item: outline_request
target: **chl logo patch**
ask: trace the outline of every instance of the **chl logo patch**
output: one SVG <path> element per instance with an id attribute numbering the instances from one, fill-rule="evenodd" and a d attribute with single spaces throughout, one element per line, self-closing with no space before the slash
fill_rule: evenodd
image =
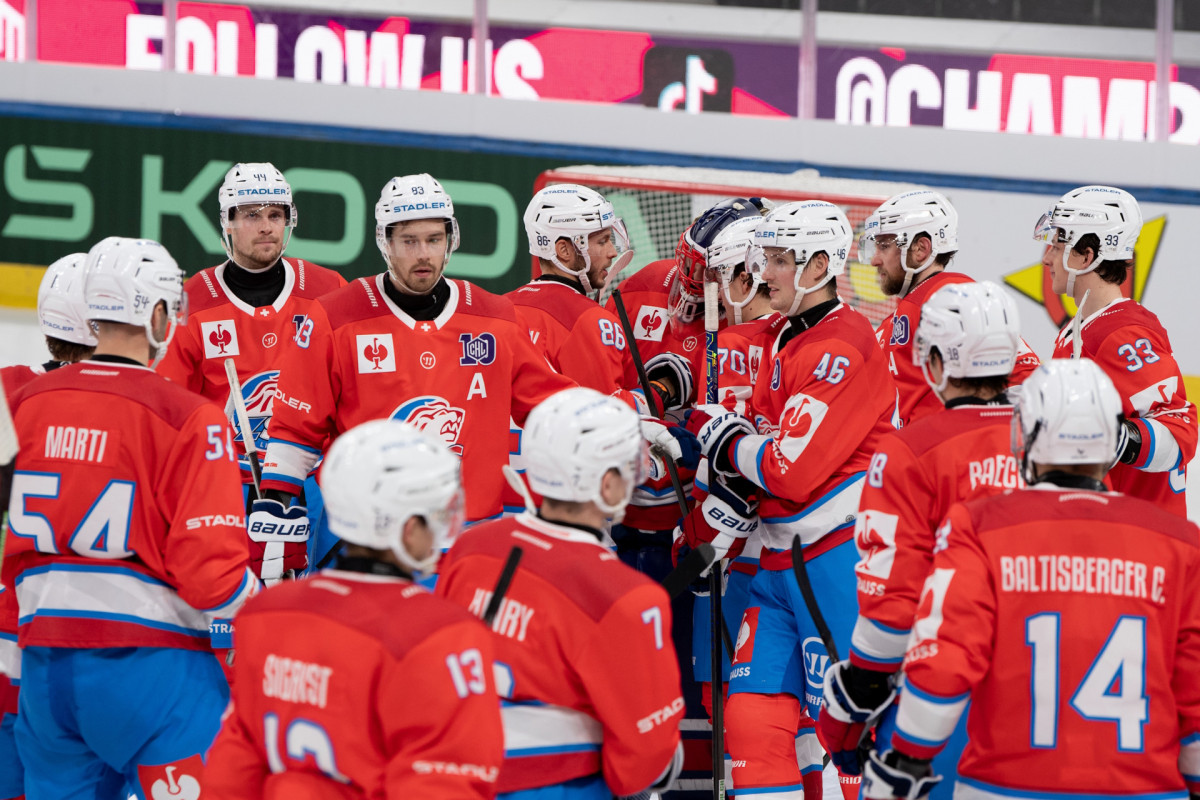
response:
<path id="1" fill-rule="evenodd" d="M 358 370 L 359 374 L 396 372 L 395 349 L 392 336 L 389 332 L 382 334 L 362 334 L 356 335 L 356 349 L 358 360 Z"/>
<path id="2" fill-rule="evenodd" d="M 240 355 L 236 327 L 232 319 L 209 322 L 201 322 L 201 337 L 206 358 L 221 358 Z"/>
<path id="3" fill-rule="evenodd" d="M 665 307 L 649 306 L 642 306 L 639 310 L 634 326 L 634 335 L 636 339 L 658 342 L 662 341 L 666 329 L 667 313 Z"/>
<path id="4" fill-rule="evenodd" d="M 896 315 L 893 319 L 893 327 L 890 342 L 890 346 L 900 346 L 908 344 L 911 337 L 910 322 L 907 315 Z"/>
<path id="5" fill-rule="evenodd" d="M 438 396 L 422 396 L 409 401 L 396 409 L 390 418 L 410 423 L 422 430 L 431 432 L 439 436 L 444 440 L 451 451 L 462 457 L 464 448 L 458 442 L 465 419 L 465 413 L 463 409 L 451 406 L 445 398 Z"/>
<path id="6" fill-rule="evenodd" d="M 496 357 L 496 338 L 490 333 L 486 332 L 477 336 L 467 333 L 460 334 L 459 340 L 462 346 L 462 354 L 460 358 L 460 366 L 484 366 L 492 364 Z"/>

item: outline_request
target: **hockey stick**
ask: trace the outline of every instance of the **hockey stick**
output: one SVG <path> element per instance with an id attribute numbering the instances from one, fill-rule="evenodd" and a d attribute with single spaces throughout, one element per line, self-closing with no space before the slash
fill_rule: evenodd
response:
<path id="1" fill-rule="evenodd" d="M 612 296 L 623 331 L 630 348 L 630 352 L 641 387 L 653 415 L 661 419 L 665 417 L 665 409 L 662 405 L 661 399 L 652 389 L 642 360 L 619 288 L 613 288 Z"/>
<path id="2" fill-rule="evenodd" d="M 672 601 L 685 591 L 691 583 L 700 577 L 706 570 L 710 568 L 715 560 L 715 550 L 710 542 L 702 542 L 683 558 L 677 567 L 662 580 L 661 584 Z"/>
<path id="3" fill-rule="evenodd" d="M 826 621 L 818 605 L 806 567 L 800 536 L 796 534 L 793 539 L 791 557 L 794 574 L 807 609 L 830 659 L 833 664 L 840 660 L 835 641 Z"/>
<path id="4" fill-rule="evenodd" d="M 1090 293 L 1090 288 L 1085 293 L 1077 308 L 1071 323 L 1072 349 L 1072 358 L 1077 359 L 1081 358 L 1082 348 L 1082 341 L 1081 330 L 1083 314 L 1083 309 Z"/>
<path id="5" fill-rule="evenodd" d="M 725 800 L 723 706 L 722 676 L 724 639 L 729 638 L 725 628 L 722 610 L 722 596 L 721 563 L 719 558 L 709 573 L 711 647 L 712 705 L 712 721 L 713 743 L 712 749 L 713 785 L 713 795 L 716 800 Z M 717 341 L 719 321 L 718 285 L 711 282 L 704 282 L 704 317 L 706 360 L 706 402 L 711 404 L 718 403 L 718 354 Z M 735 655 L 730 645 L 730 659 Z"/>
<path id="6" fill-rule="evenodd" d="M 492 595 L 485 609 L 482 619 L 483 624 L 490 628 L 494 621 L 503 600 L 508 590 L 515 572 L 523 556 L 523 549 L 518 546 L 513 546 L 510 551 L 493 590 Z"/>

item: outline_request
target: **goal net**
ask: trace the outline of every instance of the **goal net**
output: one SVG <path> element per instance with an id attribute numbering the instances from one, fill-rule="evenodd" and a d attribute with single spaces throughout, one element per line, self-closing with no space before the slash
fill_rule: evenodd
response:
<path id="1" fill-rule="evenodd" d="M 857 260 L 857 240 L 867 216 L 885 200 L 901 192 L 921 187 L 910 184 L 821 177 L 816 170 L 803 170 L 788 174 L 714 169 L 702 169 L 662 166 L 604 166 L 582 165 L 549 170 L 540 174 L 533 188 L 535 192 L 553 183 L 577 183 L 596 189 L 612 202 L 618 215 L 624 220 L 635 251 L 633 262 L 615 279 L 614 284 L 651 262 L 673 257 L 680 234 L 699 214 L 725 197 L 764 197 L 777 202 L 800 200 L 824 200 L 840 206 L 855 229 L 847 271 L 837 279 L 839 295 L 877 325 L 894 311 L 895 300 L 880 292 L 874 268 Z M 537 274 L 536 260 L 532 269 Z"/>

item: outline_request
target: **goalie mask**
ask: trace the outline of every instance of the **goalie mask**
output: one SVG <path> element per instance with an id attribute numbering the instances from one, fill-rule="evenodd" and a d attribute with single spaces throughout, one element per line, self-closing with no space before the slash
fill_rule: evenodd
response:
<path id="1" fill-rule="evenodd" d="M 899 249 L 900 263 L 905 275 L 898 297 L 903 297 L 908 293 L 916 276 L 934 264 L 939 255 L 956 253 L 958 246 L 958 214 L 943 194 L 930 190 L 914 190 L 897 195 L 884 202 L 867 220 L 864 232 L 859 241 L 859 258 L 862 263 L 871 264 L 879 247 L 878 238 L 891 236 Z M 908 267 L 908 250 L 921 234 L 930 239 L 930 254 L 924 262 L 914 267 Z"/>
<path id="2" fill-rule="evenodd" d="M 1073 296 L 1075 279 L 1080 275 L 1093 271 L 1105 260 L 1127 261 L 1134 258 L 1134 250 L 1142 225 L 1142 216 L 1136 200 L 1129 192 L 1113 187 L 1092 185 L 1075 189 L 1067 193 L 1047 212 L 1043 214 L 1035 227 L 1033 239 L 1050 245 L 1063 243 L 1062 262 L 1068 276 L 1066 294 Z M 1097 236 L 1099 244 L 1092 263 L 1083 270 L 1072 269 L 1068 264 L 1070 254 L 1081 238 L 1089 233 Z"/>
<path id="3" fill-rule="evenodd" d="M 1021 465 L 1023 477 L 1028 485 L 1036 481 L 1031 472 L 1031 464 L 1058 465 L 1098 464 L 1107 467 L 1116 461 L 1121 413 L 1121 400 L 1111 381 L 1095 363 L 1088 359 L 1055 359 L 1041 365 L 1022 385 L 1012 421 L 1012 451 Z"/>
<path id="4" fill-rule="evenodd" d="M 765 248 L 779 248 L 793 252 L 795 263 L 794 287 L 796 294 L 786 316 L 794 316 L 806 295 L 819 290 L 844 272 L 854 231 L 842 210 L 831 202 L 809 200 L 780 204 L 757 226 L 747 262 L 749 270 L 761 277 L 767 258 Z M 801 274 L 813 256 L 823 251 L 828 259 L 826 274 L 818 284 L 808 288 L 801 287 Z"/>
<path id="5" fill-rule="evenodd" d="M 591 389 L 579 387 L 563 390 L 553 395 L 534 408 L 528 416 L 522 438 L 522 450 L 526 463 L 525 475 L 533 491 L 544 497 L 566 502 L 593 502 L 606 515 L 619 522 L 636 486 L 645 481 L 648 467 L 648 452 L 640 431 L 640 421 L 637 413 L 623 402 Z M 602 480 L 609 469 L 616 469 L 626 483 L 623 499 L 614 504 L 607 504 L 601 494 Z"/>
<path id="6" fill-rule="evenodd" d="M 452 200 L 438 181 L 428 174 L 422 174 L 394 177 L 383 188 L 375 209 L 377 245 L 389 270 L 393 269 L 388 248 L 389 229 L 393 224 L 418 220 L 432 219 L 444 221 L 447 245 L 443 265 L 443 269 L 460 245 L 460 234 Z"/>
<path id="7" fill-rule="evenodd" d="M 743 198 L 729 198 L 718 203 L 701 214 L 681 235 L 675 253 L 677 272 L 670 288 L 668 303 L 668 312 L 672 321 L 689 324 L 695 321 L 703 312 L 704 296 L 704 272 L 707 266 L 707 253 L 721 231 L 735 220 L 760 217 L 760 207 L 751 200 Z"/>
<path id="8" fill-rule="evenodd" d="M 979 378 L 1009 375 L 1013 369 L 1020 342 L 1019 319 L 1016 306 L 1011 297 L 996 283 L 984 282 L 947 285 L 935 292 L 922 307 L 913 350 L 913 363 L 921 368 L 926 381 L 944 403 L 942 394 L 951 378 Z M 940 382 L 933 381 L 929 364 L 932 352 L 936 349 L 941 361 L 942 374 Z"/>
<path id="9" fill-rule="evenodd" d="M 75 253 L 59 259 L 48 267 L 39 286 L 37 301 L 37 313 L 41 332 L 46 336 L 94 348 L 98 342 L 88 321 L 88 310 L 84 295 L 84 265 L 87 257 L 86 253 Z"/>
<path id="10" fill-rule="evenodd" d="M 762 217 L 751 217 L 736 220 L 728 225 L 717 234 L 706 255 L 705 281 L 717 283 L 721 288 L 726 302 L 733 312 L 732 324 L 742 324 L 742 310 L 754 298 L 763 282 L 759 271 L 750 271 L 747 267 L 747 258 L 754 241 L 754 232 L 762 221 Z M 750 277 L 751 283 L 745 297 L 738 302 L 733 299 L 730 289 L 733 279 L 743 271 Z"/>
<path id="11" fill-rule="evenodd" d="M 634 254 L 624 223 L 616 214 L 611 203 L 593 189 L 577 184 L 556 184 L 545 188 L 534 195 L 524 214 L 523 220 L 529 243 L 529 251 L 533 256 L 550 262 L 563 271 L 578 278 L 588 296 L 598 297 L 603 291 L 630 262 Z M 603 285 L 593 286 L 591 281 L 592 263 L 588 239 L 595 232 L 610 230 L 616 255 L 608 267 Z M 556 248 L 558 239 L 567 238 L 584 261 L 582 269 L 560 262 Z"/>
<path id="12" fill-rule="evenodd" d="M 369 421 L 346 432 L 331 445 L 319 477 L 330 530 L 343 541 L 372 549 L 392 552 L 403 566 L 417 574 L 429 574 L 461 528 L 464 514 L 460 475 L 460 459 L 448 450 L 442 438 L 403 422 L 388 419 Z M 428 556 L 410 553 L 403 540 L 403 531 L 408 519 L 415 517 L 422 519 L 432 535 L 432 552 Z"/>
<path id="13" fill-rule="evenodd" d="M 178 325 L 187 324 L 187 296 L 183 290 L 183 273 L 164 246 L 155 241 L 108 236 L 90 249 L 84 264 L 84 292 L 88 319 L 143 326 L 150 345 L 156 350 L 155 362 L 163 357 Z M 161 342 L 156 338 L 153 328 L 153 312 L 160 302 L 164 304 L 168 321 L 167 333 Z"/>
<path id="14" fill-rule="evenodd" d="M 270 163 L 238 163 L 228 171 L 218 193 L 220 216 L 219 226 L 224 249 L 229 259 L 235 262 L 232 245 L 232 228 L 238 221 L 237 208 L 260 212 L 268 206 L 279 205 L 284 209 L 286 230 L 280 252 L 285 252 L 298 222 L 298 214 L 293 199 L 291 187 L 279 170 Z"/>

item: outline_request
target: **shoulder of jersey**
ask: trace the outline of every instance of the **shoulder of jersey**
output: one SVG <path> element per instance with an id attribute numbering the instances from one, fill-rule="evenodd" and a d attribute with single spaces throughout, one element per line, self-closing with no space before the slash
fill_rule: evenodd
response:
<path id="1" fill-rule="evenodd" d="M 511 300 L 506 297 L 489 292 L 472 283 L 462 280 L 453 280 L 459 291 L 458 304 L 456 312 L 487 317 L 491 319 L 500 319 L 516 323 L 517 319 L 515 309 Z"/>
<path id="2" fill-rule="evenodd" d="M 1101 313 L 1086 326 L 1083 335 L 1099 344 L 1116 332 L 1124 328 L 1142 328 L 1160 336 L 1165 342 L 1168 338 L 1167 333 L 1156 315 L 1139 303 L 1131 300 L 1126 300 Z"/>
<path id="3" fill-rule="evenodd" d="M 798 338 L 804 349 L 817 348 L 830 341 L 838 341 L 859 352 L 864 361 L 875 355 L 883 356 L 875 337 L 875 332 L 867 318 L 844 302 L 841 307 L 834 310 L 820 323 Z"/>
<path id="4" fill-rule="evenodd" d="M 539 282 L 526 285 L 504 296 L 518 308 L 534 309 L 550 316 L 565 328 L 572 329 L 585 315 L 614 317 L 613 313 L 600 306 L 594 301 L 566 285 Z"/>
<path id="5" fill-rule="evenodd" d="M 56 369 L 25 385 L 16 399 L 22 400 L 42 393 L 64 390 L 96 391 L 118 396 L 149 409 L 177 429 L 199 406 L 210 406 L 223 418 L 223 413 L 208 399 L 166 379 L 151 370 L 111 366 L 103 362 L 84 361 Z M 93 378 L 110 378 L 113 380 L 100 383 Z"/>
<path id="6" fill-rule="evenodd" d="M 975 282 L 974 278 L 962 273 L 943 271 L 936 274 L 920 284 L 905 297 L 900 299 L 897 304 L 897 313 L 915 313 L 919 318 L 919 310 L 930 297 L 938 290 L 947 285 Z"/>
<path id="7" fill-rule="evenodd" d="M 946 409 L 917 419 L 894 433 L 897 438 L 902 441 L 918 456 L 958 437 L 991 428 L 999 428 L 1005 442 L 1009 439 L 1013 406 L 968 406 L 954 409 Z"/>
<path id="8" fill-rule="evenodd" d="M 325 310 L 331 328 L 336 328 L 358 320 L 387 315 L 391 313 L 376 283 L 376 274 L 358 278 L 319 297 L 317 301 Z"/>
<path id="9" fill-rule="evenodd" d="M 599 619 L 612 605 L 631 592 L 643 586 L 659 586 L 656 582 L 624 564 L 608 549 L 589 542 L 569 541 L 546 535 L 525 526 L 514 519 L 503 519 L 477 526 L 461 536 L 454 546 L 456 562 L 475 555 L 491 558 L 502 564 L 515 544 L 525 552 L 517 572 L 525 570 L 537 575 L 572 601 L 575 605 L 595 619 Z M 532 544 L 523 536 L 539 538 L 550 545 L 548 549 Z M 512 536 L 513 531 L 521 531 L 522 537 Z"/>
<path id="10" fill-rule="evenodd" d="M 191 311 L 198 312 L 211 308 L 229 304 L 229 300 L 219 287 L 215 274 L 218 265 L 201 270 L 189 278 L 184 285 L 184 289 L 188 296 L 189 307 Z"/>
<path id="11" fill-rule="evenodd" d="M 265 614 L 299 614 L 328 620 L 334 624 L 354 630 L 376 640 L 398 660 L 425 639 L 447 626 L 462 622 L 481 623 L 461 607 L 434 595 L 420 585 L 406 581 L 344 574 L 332 571 L 315 574 L 302 580 L 282 583 L 253 597 L 239 613 L 239 619 Z"/>
<path id="12" fill-rule="evenodd" d="M 288 259 L 297 271 L 295 291 L 299 296 L 310 298 L 320 297 L 333 291 L 344 285 L 344 280 L 340 273 L 332 269 L 324 267 L 302 259 Z"/>
<path id="13" fill-rule="evenodd" d="M 648 292 L 660 292 L 665 294 L 669 291 L 672 274 L 675 267 L 675 262 L 673 258 L 651 262 L 621 282 L 619 287 L 623 293 L 639 291 Z"/>

